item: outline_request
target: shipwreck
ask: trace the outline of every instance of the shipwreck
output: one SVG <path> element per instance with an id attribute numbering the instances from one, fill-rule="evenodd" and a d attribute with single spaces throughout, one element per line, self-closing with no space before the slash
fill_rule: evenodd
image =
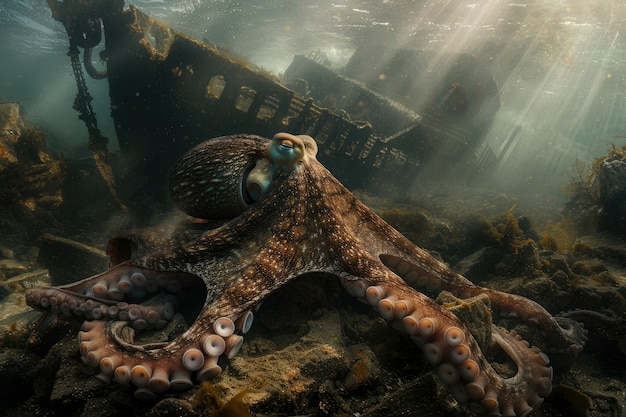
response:
<path id="1" fill-rule="evenodd" d="M 194 145 L 211 137 L 247 132 L 268 136 L 284 131 L 310 135 L 318 141 L 321 162 L 349 187 L 366 187 L 389 180 L 412 179 L 424 172 L 435 172 L 437 176 L 489 174 L 497 164 L 497 156 L 484 140 L 500 103 L 496 82 L 480 62 L 468 53 L 447 56 L 443 72 L 425 52 L 389 48 L 379 45 L 358 48 L 345 68 L 336 72 L 322 53 L 313 50 L 308 56 L 298 55 L 280 78 L 222 50 L 208 41 L 200 42 L 174 30 L 121 0 L 47 0 L 55 19 L 63 23 L 68 33 L 73 68 L 79 92 L 74 106 L 89 129 L 90 146 L 94 151 L 97 167 L 105 179 L 111 176 L 107 163 L 107 140 L 100 135 L 83 75 L 83 67 L 91 77 L 108 80 L 112 115 L 122 156 L 131 169 L 146 178 L 146 188 L 159 189 L 177 158 Z M 107 70 L 100 72 L 92 62 L 92 51 L 104 41 L 99 55 Z M 114 193 L 114 181 L 108 180 L 109 190 Z"/>

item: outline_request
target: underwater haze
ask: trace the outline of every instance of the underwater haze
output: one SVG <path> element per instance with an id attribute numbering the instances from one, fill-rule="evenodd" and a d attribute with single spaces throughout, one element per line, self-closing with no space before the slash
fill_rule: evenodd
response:
<path id="1" fill-rule="evenodd" d="M 626 0 L 0 0 L 0 417 L 43 416 L 112 417 L 251 416 L 472 417 L 487 415 L 550 417 L 626 417 Z"/>
<path id="2" fill-rule="evenodd" d="M 378 1 L 242 1 L 228 0 L 138 1 L 131 2 L 147 13 L 196 39 L 211 42 L 276 74 L 282 74 L 296 54 L 307 54 L 318 50 L 324 53 L 335 70 L 340 71 L 358 46 L 372 41 L 383 42 L 390 46 L 429 51 L 440 55 L 459 52 L 471 53 L 493 74 L 499 89 L 501 104 L 486 140 L 499 158 L 497 178 L 508 185 L 539 187 L 549 185 L 549 192 L 557 192 L 568 180 L 568 172 L 577 159 L 586 160 L 605 154 L 608 145 L 624 143 L 625 126 L 624 95 L 626 71 L 625 42 L 626 4 L 618 0 L 501 1 L 497 0 L 455 1 L 382 0 Z M 30 118 L 49 134 L 51 148 L 70 154 L 86 152 L 86 132 L 71 106 L 76 89 L 67 55 L 67 37 L 61 24 L 53 20 L 45 0 L 3 0 L 0 6 L 0 52 L 4 59 L 0 73 L 0 101 L 16 101 L 22 103 Z M 100 129 L 115 148 L 115 134 L 110 116 L 107 81 L 87 79 Z"/>

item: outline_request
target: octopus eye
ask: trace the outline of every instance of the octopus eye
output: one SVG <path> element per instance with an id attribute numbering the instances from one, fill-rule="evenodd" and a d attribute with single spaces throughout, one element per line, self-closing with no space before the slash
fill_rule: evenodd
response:
<path id="1" fill-rule="evenodd" d="M 304 155 L 304 144 L 301 138 L 288 133 L 277 133 L 274 137 L 269 149 L 269 155 L 272 162 L 277 165 L 281 166 L 294 167 L 301 161 Z"/>

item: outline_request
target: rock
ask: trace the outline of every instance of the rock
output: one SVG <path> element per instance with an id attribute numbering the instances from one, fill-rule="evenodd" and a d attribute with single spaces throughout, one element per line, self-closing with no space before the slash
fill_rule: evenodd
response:
<path id="1" fill-rule="evenodd" d="M 608 158 L 600 163 L 598 179 L 600 186 L 599 200 L 602 207 L 602 217 L 603 227 L 607 229 L 616 229 L 622 232 L 626 232 L 626 161 L 622 159 L 616 159 Z"/>
<path id="2" fill-rule="evenodd" d="M 362 417 L 390 417 L 419 416 L 466 417 L 476 415 L 463 408 L 459 408 L 456 402 L 446 391 L 441 382 L 437 380 L 432 372 L 430 372 L 414 380 L 407 384 L 402 385 L 392 392 L 384 396 L 377 405 L 371 407 L 364 412 L 359 414 Z M 448 409 L 447 413 L 443 410 Z"/>
<path id="3" fill-rule="evenodd" d="M 379 382 L 381 374 L 381 370 L 380 365 L 376 356 L 366 344 L 357 344 L 349 347 L 346 355 L 349 359 L 350 369 L 344 381 L 344 387 L 347 391 L 351 392 L 363 389 L 371 386 Z"/>
<path id="4" fill-rule="evenodd" d="M 493 247 L 483 247 L 465 258 L 455 265 L 454 269 L 459 273 L 474 282 L 479 283 L 487 280 L 490 273 L 493 273 L 494 267 L 503 257 L 503 255 L 501 251 Z"/>
<path id="5" fill-rule="evenodd" d="M 266 354 L 249 354 L 245 343 L 238 355 L 225 364 L 226 368 L 213 382 L 221 387 L 221 397 L 230 398 L 247 389 L 253 388 L 255 392 L 249 394 L 247 398 L 254 406 L 256 410 L 276 410 L 276 404 L 280 404 L 280 409 L 291 409 L 296 414 L 304 414 L 314 404 L 310 404 L 311 392 L 317 392 L 318 387 L 323 381 L 341 379 L 348 373 L 342 334 L 340 316 L 335 310 L 325 310 L 319 319 L 307 321 L 309 331 L 295 342 Z"/>
<path id="6" fill-rule="evenodd" d="M 563 271 L 561 270 L 557 270 L 551 277 L 550 275 L 550 280 L 554 282 L 560 289 L 569 287 L 569 278 L 567 274 Z"/>
<path id="7" fill-rule="evenodd" d="M 34 370 L 38 365 L 41 359 L 37 355 L 18 349 L 5 348 L 0 353 L 0 403 L 5 407 L 16 405 L 20 402 L 32 395 L 32 386 L 34 378 Z"/>
<path id="8" fill-rule="evenodd" d="M 590 255 L 599 259 L 610 261 L 622 266 L 626 266 L 626 238 L 609 232 L 601 232 L 595 234 L 584 236 L 577 239 L 575 246 L 576 250 L 585 254 Z"/>
<path id="9" fill-rule="evenodd" d="M 454 235 L 454 231 L 450 224 L 445 221 L 434 216 L 427 211 L 413 207 L 399 208 L 396 207 L 380 210 L 378 214 L 387 222 L 399 231 L 410 240 L 417 245 L 432 250 L 437 250 L 445 248 Z"/>
<path id="10" fill-rule="evenodd" d="M 39 319 L 42 313 L 31 310 L 10 315 L 0 319 L 0 347 L 19 348 L 23 348 L 27 345 L 27 341 L 30 333 L 30 326 Z"/>
<path id="11" fill-rule="evenodd" d="M 537 246 L 533 241 L 529 240 L 514 251 L 510 253 L 506 253 L 502 259 L 495 267 L 495 271 L 497 275 L 506 276 L 516 276 L 523 275 L 529 277 L 535 276 L 541 268 L 541 262 Z"/>
<path id="12" fill-rule="evenodd" d="M 1 286 L 0 287 L 0 300 L 2 300 L 11 294 L 11 291 L 6 288 L 7 287 Z"/>
<path id="13" fill-rule="evenodd" d="M 13 226 L 16 230 L 23 233 L 22 237 L 32 238 L 35 233 L 39 234 L 43 228 L 58 225 L 50 211 L 59 207 L 62 202 L 62 188 L 63 178 L 61 164 L 48 149 L 46 135 L 28 122 L 20 105 L 16 103 L 1 103 L 0 108 L 0 204 L 0 213 L 5 220 L 14 219 L 19 223 Z M 25 221 L 28 227 L 21 226 L 20 223 Z"/>
<path id="14" fill-rule="evenodd" d="M 93 377 L 97 372 L 95 369 L 89 368 L 81 362 L 76 343 L 76 336 L 73 334 L 64 339 L 53 347 L 45 358 L 44 363 L 50 364 L 50 371 L 54 370 L 55 366 L 58 366 L 53 379 L 52 389 L 49 395 L 49 399 L 57 407 L 62 407 L 68 409 L 76 408 L 81 406 L 91 399 L 99 397 L 115 388 L 115 386 L 104 383 Z"/>
<path id="15" fill-rule="evenodd" d="M 95 397 L 87 400 L 85 404 L 82 412 L 79 417 L 115 417 L 120 415 L 120 411 L 113 407 L 109 398 L 103 397 Z"/>
<path id="16" fill-rule="evenodd" d="M 446 291 L 442 291 L 437 298 L 437 302 L 442 305 L 456 315 L 470 331 L 480 346 L 483 351 L 488 351 L 488 348 L 491 344 L 492 318 L 490 298 L 483 294 L 465 299 L 461 299 Z"/>
<path id="17" fill-rule="evenodd" d="M 59 209 L 62 204 L 63 173 L 62 164 L 48 148 L 46 135 L 28 121 L 21 106 L 17 103 L 0 103 L 0 231 L 1 256 L 4 260 L 4 267 L 0 268 L 0 277 L 10 277 L 25 271 L 25 265 L 19 261 L 31 260 L 17 248 L 29 243 L 43 232 L 53 230 L 57 233 L 64 228 L 59 219 Z"/>
<path id="18" fill-rule="evenodd" d="M 178 417 L 182 416 L 191 417 L 199 417 L 200 415 L 189 401 L 175 398 L 167 398 L 160 401 L 145 414 L 145 417 Z M 92 417 L 92 415 L 85 414 L 85 417 Z"/>
<path id="19" fill-rule="evenodd" d="M 15 254 L 13 250 L 8 248 L 4 248 L 4 246 L 0 251 L 2 258 L 9 259 L 13 259 L 15 258 Z"/>

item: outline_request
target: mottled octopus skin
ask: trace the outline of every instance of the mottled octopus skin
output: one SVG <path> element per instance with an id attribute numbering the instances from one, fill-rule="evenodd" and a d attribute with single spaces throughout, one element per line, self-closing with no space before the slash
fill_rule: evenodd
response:
<path id="1" fill-rule="evenodd" d="M 135 397 L 150 399 L 165 391 L 190 389 L 194 380 L 204 380 L 220 373 L 219 356 L 234 357 L 252 320 L 251 310 L 270 294 L 296 277 L 313 271 L 336 275 L 347 292 L 378 310 L 382 317 L 406 334 L 419 346 L 456 399 L 476 412 L 510 416 L 527 416 L 551 391 L 552 369 L 546 355 L 514 333 L 494 325 L 493 338 L 515 362 L 519 370 L 513 377 L 503 378 L 491 367 L 471 333 L 457 317 L 415 288 L 448 290 L 461 299 L 485 293 L 502 316 L 513 316 L 538 326 L 545 335 L 549 351 L 578 353 L 584 345 L 538 304 L 526 298 L 478 287 L 410 242 L 357 199 L 316 160 L 317 146 L 313 138 L 280 133 L 271 140 L 249 135 L 216 138 L 200 144 L 183 158 L 172 174 L 171 192 L 176 203 L 194 217 L 224 217 L 214 228 L 191 227 L 168 236 L 154 232 L 135 232 L 112 239 L 109 251 L 113 267 L 102 274 L 67 286 L 29 289 L 25 295 L 29 305 L 86 318 L 78 338 L 83 362 L 100 369 L 99 379 L 137 386 Z M 133 345 L 131 326 L 137 329 L 161 327 L 174 315 L 170 299 L 157 299 L 145 304 L 129 304 L 123 300 L 157 293 L 172 297 L 195 276 L 203 279 L 208 293 L 200 315 L 185 333 L 170 342 L 148 346 Z M 256 201 L 244 198 L 244 205 L 233 201 L 242 190 L 238 176 L 247 175 L 256 161 L 259 168 L 256 173 L 267 186 Z"/>

